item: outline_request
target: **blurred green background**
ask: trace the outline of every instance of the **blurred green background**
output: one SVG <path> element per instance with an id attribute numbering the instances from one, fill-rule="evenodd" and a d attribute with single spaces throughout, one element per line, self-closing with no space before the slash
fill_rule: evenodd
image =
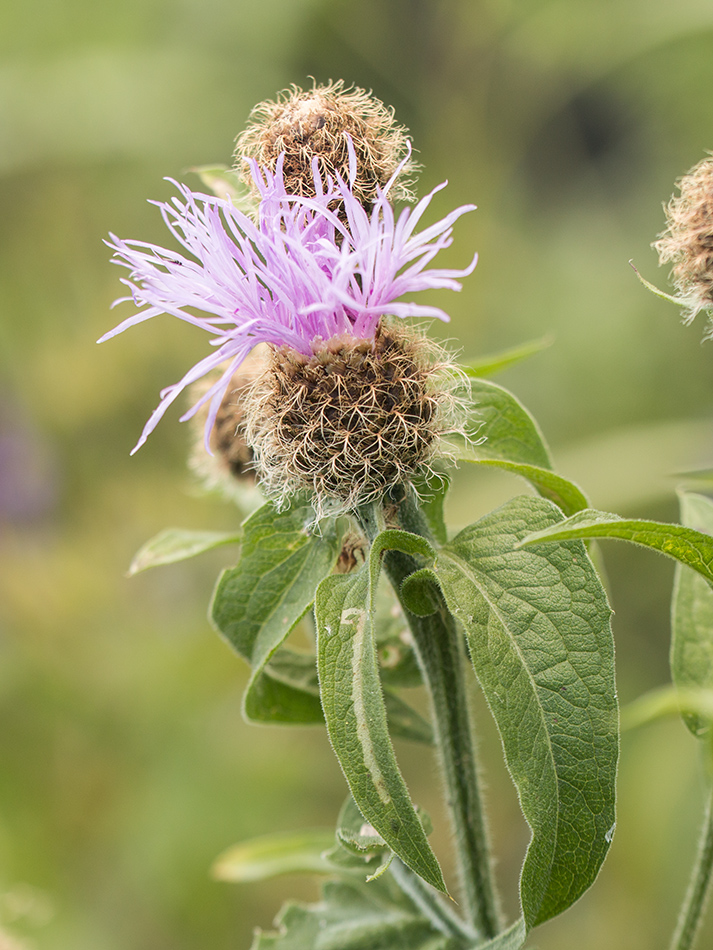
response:
<path id="1" fill-rule="evenodd" d="M 122 4 L 0 0 L 0 932 L 0 946 L 58 950 L 216 950 L 248 948 L 253 925 L 268 926 L 284 897 L 314 898 L 316 882 L 294 878 L 236 887 L 209 878 L 213 857 L 237 840 L 270 831 L 332 824 L 346 789 L 322 731 L 248 728 L 239 714 L 246 669 L 210 629 L 204 614 L 215 576 L 231 550 L 127 580 L 124 574 L 134 550 L 163 527 L 233 528 L 239 512 L 197 493 L 184 467 L 188 434 L 173 411 L 134 458 L 128 455 L 162 388 L 207 350 L 201 333 L 162 317 L 98 348 L 93 341 L 120 318 L 108 310 L 121 285 L 102 240 L 108 233 L 164 242 L 160 216 L 144 199 L 170 197 L 167 175 L 198 185 L 190 166 L 228 161 L 252 105 L 290 84 L 341 78 L 373 90 L 411 130 L 423 169 L 419 192 L 448 177 L 450 188 L 434 202 L 436 215 L 473 200 L 480 210 L 460 221 L 448 261 L 461 267 L 478 248 L 481 261 L 461 294 L 437 297 L 454 319 L 433 330 L 473 357 L 551 333 L 555 345 L 502 377 L 538 417 L 563 473 L 583 484 L 595 506 L 623 513 L 676 520 L 675 473 L 712 463 L 713 344 L 700 345 L 703 323 L 685 330 L 674 308 L 645 292 L 626 262 L 631 258 L 652 281 L 665 284 L 649 245 L 663 226 L 662 208 L 677 178 L 713 147 L 713 6 L 709 0 L 298 0 L 124 0 Z M 621 763 L 619 825 L 611 853 L 596 886 L 568 913 L 534 934 L 541 950 L 665 947 L 694 852 L 704 784 L 696 743 L 678 722 L 670 721 L 625 736 Z M 668 605 L 672 566 L 645 552 L 609 544 L 604 551 L 611 583 L 622 701 L 667 680 Z M 518 871 L 527 837 L 488 716 L 474 690 L 499 875 L 514 915 Z M 463 525 L 524 487 L 509 478 L 458 473 L 450 506 L 452 522 Z M 435 850 L 447 856 L 448 842 L 433 766 L 420 749 L 402 743 L 397 749 L 415 798 L 435 817 Z"/>

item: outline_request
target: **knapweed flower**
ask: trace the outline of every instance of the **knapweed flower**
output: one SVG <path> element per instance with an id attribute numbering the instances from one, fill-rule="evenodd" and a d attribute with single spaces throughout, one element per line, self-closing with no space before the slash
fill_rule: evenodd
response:
<path id="1" fill-rule="evenodd" d="M 105 335 L 102 340 L 163 312 L 208 330 L 214 350 L 165 391 L 133 451 L 141 446 L 174 399 L 188 386 L 220 367 L 219 376 L 182 419 L 190 418 L 206 404 L 205 445 L 210 452 L 210 435 L 235 372 L 257 344 L 270 344 L 269 365 L 245 397 L 246 434 L 261 481 L 268 492 L 283 497 L 303 488 L 313 490 L 320 504 L 331 498 L 348 507 L 373 499 L 416 471 L 433 453 L 435 441 L 449 426 L 447 408 L 453 404 L 452 387 L 434 384 L 448 375 L 424 338 L 386 323 L 384 317 L 448 317 L 441 309 L 399 299 L 415 291 L 437 288 L 461 289 L 457 279 L 472 272 L 478 256 L 463 270 L 428 268 L 437 253 L 451 244 L 452 225 L 472 205 L 462 206 L 418 234 L 415 229 L 441 185 L 397 218 L 388 200 L 390 182 L 379 194 L 369 215 L 342 177 L 322 179 L 316 161 L 313 169 L 314 199 L 286 193 L 281 158 L 274 173 L 252 162 L 253 177 L 261 198 L 255 222 L 225 200 L 198 194 L 179 184 L 180 197 L 158 205 L 171 233 L 192 257 L 143 242 L 112 239 L 116 262 L 128 268 L 131 298 L 142 310 Z M 351 179 L 355 176 L 356 156 L 351 149 Z M 338 199 L 346 221 L 332 210 Z"/>
<path id="2" fill-rule="evenodd" d="M 237 139 L 235 155 L 238 171 L 246 172 L 245 157 L 274 172 L 279 157 L 283 155 L 283 176 L 287 193 L 314 197 L 313 159 L 317 159 L 321 178 L 339 175 L 345 182 L 350 177 L 350 147 L 356 151 L 357 171 L 350 183 L 352 195 L 369 211 L 379 191 L 393 178 L 390 191 L 392 200 L 411 200 L 411 177 L 417 168 L 411 157 L 407 131 L 396 123 L 392 109 L 359 87 L 348 87 L 340 80 L 306 90 L 294 86 L 280 94 L 276 100 L 263 101 L 252 109 L 249 126 Z M 253 186 L 251 177 L 246 184 Z"/>
<path id="3" fill-rule="evenodd" d="M 701 309 L 713 310 L 713 159 L 707 158 L 698 163 L 678 183 L 680 194 L 671 198 L 666 210 L 667 228 L 652 246 L 658 251 L 660 264 L 673 262 L 672 279 L 678 295 L 677 302 L 685 308 L 685 321 L 690 322 Z M 713 336 L 713 328 L 709 328 L 707 336 Z"/>

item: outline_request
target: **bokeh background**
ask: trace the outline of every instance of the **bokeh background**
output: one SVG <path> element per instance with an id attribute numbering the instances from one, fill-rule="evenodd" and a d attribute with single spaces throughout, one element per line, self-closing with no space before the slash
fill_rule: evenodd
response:
<path id="1" fill-rule="evenodd" d="M 585 487 L 595 506 L 629 515 L 676 519 L 676 474 L 713 462 L 713 343 L 701 346 L 702 324 L 684 329 L 674 308 L 644 291 L 626 262 L 632 258 L 647 277 L 665 284 L 649 245 L 663 226 L 662 206 L 678 177 L 713 147 L 713 6 L 709 0 L 206 0 L 126 0 L 119 4 L 72 0 L 0 1 L 0 932 L 0 946 L 56 950 L 235 950 L 249 947 L 253 925 L 269 926 L 284 897 L 314 898 L 316 882 L 295 878 L 238 887 L 210 880 L 214 856 L 236 841 L 270 831 L 332 824 L 346 789 L 322 730 L 248 728 L 239 714 L 246 669 L 207 625 L 206 604 L 229 549 L 130 579 L 124 575 L 134 550 L 165 526 L 227 529 L 240 523 L 238 511 L 197 493 L 185 469 L 188 431 L 172 412 L 135 458 L 128 455 L 162 387 L 178 378 L 206 347 L 199 332 L 162 317 L 98 348 L 93 341 L 120 318 L 108 308 L 121 289 L 102 239 L 109 233 L 163 242 L 164 227 L 147 198 L 169 198 L 168 175 L 197 185 L 191 166 L 230 161 L 233 143 L 253 104 L 289 85 L 340 78 L 373 90 L 411 130 L 423 169 L 420 192 L 448 177 L 433 214 L 473 200 L 480 209 L 460 222 L 448 260 L 461 267 L 477 247 L 481 262 L 461 294 L 438 299 L 453 314 L 450 326 L 432 328 L 470 358 L 552 333 L 554 345 L 502 377 L 538 417 L 562 471 Z M 703 769 L 695 742 L 678 722 L 666 721 L 626 735 L 623 745 L 618 832 L 598 884 L 570 911 L 534 935 L 541 950 L 664 947 L 685 885 L 701 813 Z M 651 554 L 610 543 L 605 550 L 614 615 L 622 701 L 667 681 L 668 605 L 673 567 Z M 517 875 L 527 837 L 488 716 L 474 690 L 493 833 L 509 914 L 515 915 Z M 451 521 L 463 525 L 524 487 L 509 478 L 458 473 L 450 506 Z M 397 750 L 415 796 L 434 816 L 436 850 L 446 856 L 448 843 L 432 761 L 419 749 L 402 743 Z"/>

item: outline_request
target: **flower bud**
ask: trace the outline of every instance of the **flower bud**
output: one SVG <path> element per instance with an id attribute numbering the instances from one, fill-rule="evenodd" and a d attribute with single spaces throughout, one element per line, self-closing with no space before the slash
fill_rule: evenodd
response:
<path id="1" fill-rule="evenodd" d="M 701 309 L 713 310 L 713 159 L 707 158 L 698 163 L 678 183 L 680 195 L 672 197 L 666 209 L 667 227 L 652 246 L 658 251 L 660 264 L 673 262 L 671 277 L 680 298 L 679 302 L 687 309 L 686 322 L 690 322 Z"/>
<path id="2" fill-rule="evenodd" d="M 313 162 L 316 157 L 321 178 L 338 174 L 343 181 L 350 181 L 349 138 L 353 143 L 356 160 L 356 176 L 351 184 L 354 197 L 369 211 L 377 195 L 377 188 L 384 188 L 409 152 L 409 141 L 406 130 L 395 122 L 393 111 L 361 88 L 344 86 L 342 80 L 305 91 L 296 86 L 284 92 L 274 101 L 264 101 L 253 108 L 249 127 L 238 137 L 235 156 L 238 168 L 251 188 L 255 188 L 244 159 L 254 159 L 260 166 L 275 170 L 278 157 L 284 153 L 284 183 L 287 194 L 314 197 Z M 401 169 L 390 191 L 391 200 L 411 200 L 409 175 L 416 171 L 416 164 L 409 158 Z"/>
<path id="3" fill-rule="evenodd" d="M 209 435 L 208 444 L 210 451 L 206 451 L 204 431 L 209 409 L 205 403 L 193 417 L 194 443 L 189 459 L 189 466 L 206 489 L 219 491 L 229 497 L 234 497 L 236 491 L 255 486 L 257 479 L 254 464 L 254 452 L 246 440 L 244 404 L 245 395 L 265 367 L 265 348 L 261 347 L 255 349 L 232 376 L 226 388 Z M 218 371 L 194 384 L 189 390 L 190 402 L 198 402 L 221 375 Z"/>

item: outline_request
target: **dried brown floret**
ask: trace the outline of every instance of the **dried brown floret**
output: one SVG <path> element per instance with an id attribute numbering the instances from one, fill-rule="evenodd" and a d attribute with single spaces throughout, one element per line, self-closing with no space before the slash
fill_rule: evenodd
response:
<path id="1" fill-rule="evenodd" d="M 377 195 L 377 187 L 384 187 L 408 153 L 409 140 L 406 129 L 396 124 L 392 110 L 360 87 L 347 87 L 341 80 L 304 91 L 296 86 L 281 93 L 276 100 L 262 102 L 252 109 L 250 126 L 237 138 L 236 165 L 247 182 L 253 184 L 244 159 L 251 158 L 273 170 L 280 154 L 284 152 L 284 180 L 288 194 L 314 196 L 312 161 L 316 156 L 322 176 L 338 173 L 344 181 L 349 181 L 349 158 L 347 136 L 351 137 L 357 157 L 357 172 L 353 187 L 355 196 L 368 211 Z M 389 192 L 392 200 L 411 200 L 410 177 L 418 168 L 410 158 Z"/>

